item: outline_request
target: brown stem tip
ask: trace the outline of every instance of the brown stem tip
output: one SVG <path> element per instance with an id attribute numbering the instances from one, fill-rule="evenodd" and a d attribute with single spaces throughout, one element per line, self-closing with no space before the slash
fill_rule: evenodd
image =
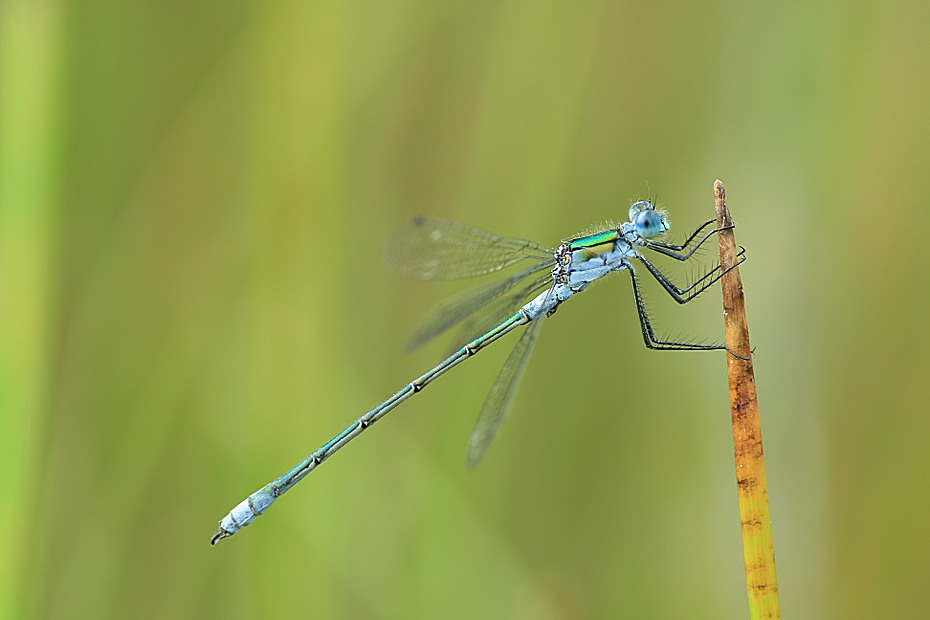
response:
<path id="1" fill-rule="evenodd" d="M 722 182 L 718 180 L 714 183 L 714 189 L 718 229 L 725 228 L 719 232 L 720 264 L 725 273 L 721 279 L 727 348 L 736 355 L 727 354 L 727 361 L 738 497 L 744 553 L 744 559 L 751 618 L 780 618 L 780 614 L 773 545 L 768 502 L 761 429 L 743 290 L 738 264 L 740 259 L 730 215 L 725 202 L 725 192 Z"/>

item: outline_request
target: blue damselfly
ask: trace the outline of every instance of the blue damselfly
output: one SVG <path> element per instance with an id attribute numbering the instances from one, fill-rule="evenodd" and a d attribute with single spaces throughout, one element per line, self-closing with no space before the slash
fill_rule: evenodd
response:
<path id="1" fill-rule="evenodd" d="M 518 327 L 527 326 L 491 387 L 467 445 L 468 466 L 473 467 L 482 459 L 509 409 L 544 319 L 554 314 L 558 306 L 610 272 L 625 271 L 629 274 L 643 339 L 647 348 L 670 350 L 726 350 L 723 345 L 668 340 L 657 338 L 645 308 L 634 265 L 642 265 L 672 298 L 680 304 L 688 303 L 713 284 L 724 274 L 718 266 L 684 287 L 679 287 L 643 254 L 645 250 L 683 262 L 692 258 L 697 250 L 719 229 L 708 230 L 716 221 L 707 221 L 678 246 L 657 240 L 670 228 L 665 213 L 646 200 L 633 203 L 626 223 L 567 240 L 554 249 L 526 240 L 500 237 L 482 230 L 444 220 L 421 217 L 412 219 L 391 238 L 386 247 L 386 261 L 403 274 L 424 279 L 462 278 L 493 273 L 528 260 L 530 264 L 510 276 L 454 298 L 437 308 L 422 328 L 415 333 L 409 344 L 414 347 L 458 324 L 463 324 L 466 344 L 430 370 L 403 386 L 398 392 L 356 420 L 287 473 L 258 490 L 230 511 L 220 522 L 211 544 L 236 533 L 264 512 L 279 497 L 353 438 L 445 372 Z"/>

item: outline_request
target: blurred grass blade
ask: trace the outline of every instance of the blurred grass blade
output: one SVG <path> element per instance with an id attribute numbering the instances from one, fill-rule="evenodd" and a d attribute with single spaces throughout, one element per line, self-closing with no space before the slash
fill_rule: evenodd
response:
<path id="1" fill-rule="evenodd" d="M 53 245 L 53 210 L 56 188 L 54 146 L 58 29 L 57 4 L 24 0 L 0 4 L 0 186 L 0 390 L 0 452 L 3 460 L 0 475 L 6 509 L 0 511 L 0 617 L 22 617 L 27 587 L 24 576 L 28 574 L 28 555 L 38 551 L 30 524 L 34 522 L 36 497 L 35 480 L 39 472 L 37 451 L 43 427 L 47 372 L 51 253 Z"/>

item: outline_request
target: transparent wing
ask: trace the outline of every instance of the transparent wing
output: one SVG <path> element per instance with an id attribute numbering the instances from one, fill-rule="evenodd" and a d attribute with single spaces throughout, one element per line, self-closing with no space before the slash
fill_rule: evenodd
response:
<path id="1" fill-rule="evenodd" d="M 463 343 L 468 342 L 488 332 L 519 310 L 526 302 L 534 298 L 552 285 L 552 277 L 548 272 L 547 274 L 528 283 L 518 291 L 502 296 L 485 306 L 478 309 L 472 314 L 464 319 L 458 335 L 453 339 L 453 343 Z"/>
<path id="2" fill-rule="evenodd" d="M 401 274 L 422 279 L 453 279 L 481 275 L 497 271 L 527 258 L 543 259 L 552 255 L 553 250 L 531 241 L 511 238 L 503 238 L 481 229 L 436 218 L 416 217 L 405 223 L 387 239 L 384 253 L 385 261 Z"/>
<path id="3" fill-rule="evenodd" d="M 510 408 L 542 324 L 544 317 L 529 323 L 491 387 L 469 439 L 467 449 L 467 463 L 469 468 L 474 468 L 482 459 L 497 433 Z"/>
<path id="4" fill-rule="evenodd" d="M 408 351 L 414 349 L 459 323 L 471 317 L 466 323 L 465 336 L 456 340 L 457 345 L 485 333 L 519 308 L 531 294 L 551 282 L 551 276 L 548 272 L 552 263 L 550 259 L 538 263 L 507 278 L 465 292 L 449 299 L 433 308 L 404 345 Z M 535 278 L 528 285 L 525 279 L 545 271 L 545 276 Z M 485 330 L 476 332 L 486 326 Z"/>

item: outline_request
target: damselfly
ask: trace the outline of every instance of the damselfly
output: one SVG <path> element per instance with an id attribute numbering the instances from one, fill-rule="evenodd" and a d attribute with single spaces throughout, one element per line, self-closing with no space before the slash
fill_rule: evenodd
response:
<path id="1" fill-rule="evenodd" d="M 643 338 L 647 348 L 671 350 L 724 350 L 723 345 L 665 340 L 656 336 L 645 307 L 633 263 L 642 265 L 670 296 L 681 305 L 692 300 L 718 280 L 725 273 L 718 266 L 684 287 L 679 287 L 643 254 L 644 249 L 682 262 L 690 260 L 706 240 L 721 229 L 707 230 L 715 221 L 707 221 L 679 246 L 657 240 L 670 228 L 665 213 L 646 200 L 632 204 L 627 222 L 595 233 L 569 239 L 553 249 L 534 242 L 512 238 L 502 238 L 482 230 L 442 220 L 423 217 L 412 219 L 389 240 L 386 249 L 386 260 L 403 274 L 426 279 L 451 279 L 489 274 L 528 260 L 533 263 L 506 278 L 461 295 L 440 306 L 408 343 L 413 347 L 463 322 L 467 344 L 355 421 L 288 472 L 257 491 L 233 508 L 220 522 L 211 544 L 236 533 L 264 512 L 279 497 L 353 438 L 442 374 L 516 328 L 527 325 L 489 391 L 467 446 L 468 465 L 473 468 L 484 456 L 507 413 L 542 324 L 564 302 L 610 272 L 625 270 L 629 274 Z"/>

